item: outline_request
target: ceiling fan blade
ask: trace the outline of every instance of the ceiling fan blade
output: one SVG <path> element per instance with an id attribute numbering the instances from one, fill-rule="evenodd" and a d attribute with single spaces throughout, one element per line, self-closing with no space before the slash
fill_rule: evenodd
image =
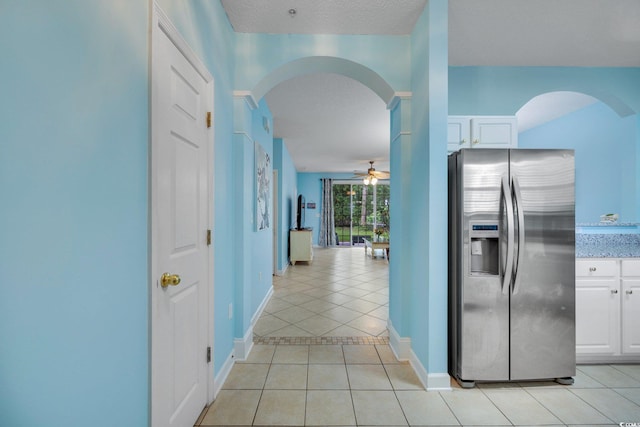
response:
<path id="1" fill-rule="evenodd" d="M 376 178 L 381 179 L 385 179 L 390 178 L 390 172 L 386 171 L 373 171 L 372 173 Z"/>

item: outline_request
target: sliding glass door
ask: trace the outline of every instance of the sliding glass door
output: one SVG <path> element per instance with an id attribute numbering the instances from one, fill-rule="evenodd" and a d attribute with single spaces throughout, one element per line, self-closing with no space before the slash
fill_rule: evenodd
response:
<path id="1" fill-rule="evenodd" d="M 363 245 L 363 238 L 371 239 L 375 234 L 387 235 L 388 225 L 389 198 L 390 194 L 388 183 L 382 183 L 366 186 L 362 184 L 356 184 L 345 182 L 333 183 L 334 203 L 334 216 L 335 226 L 339 246 Z"/>

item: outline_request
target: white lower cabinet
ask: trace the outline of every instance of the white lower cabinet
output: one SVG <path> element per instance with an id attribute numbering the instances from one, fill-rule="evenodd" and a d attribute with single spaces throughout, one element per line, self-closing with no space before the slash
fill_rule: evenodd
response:
<path id="1" fill-rule="evenodd" d="M 622 291 L 621 295 L 623 312 L 622 329 L 622 349 L 623 353 L 632 354 L 640 354 L 640 260 L 625 260 L 622 260 Z"/>
<path id="2" fill-rule="evenodd" d="M 640 322 L 640 260 L 632 259 L 589 259 L 576 259 L 576 354 L 579 362 L 634 361 L 640 361 L 640 332 L 638 326 Z M 629 276 L 634 271 L 638 276 Z"/>
<path id="3" fill-rule="evenodd" d="M 304 261 L 311 262 L 313 258 L 312 239 L 312 230 L 290 230 L 290 261 L 294 266 L 297 261 Z"/>

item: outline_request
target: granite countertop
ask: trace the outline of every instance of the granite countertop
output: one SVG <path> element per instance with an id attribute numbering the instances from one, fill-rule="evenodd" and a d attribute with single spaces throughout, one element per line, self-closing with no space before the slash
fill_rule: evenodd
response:
<path id="1" fill-rule="evenodd" d="M 590 234 L 576 233 L 576 258 L 592 258 L 606 257 L 617 258 L 640 257 L 640 234 Z"/>
<path id="2" fill-rule="evenodd" d="M 636 227 L 640 224 L 636 223 L 626 222 L 604 222 L 600 222 L 586 223 L 576 223 L 576 228 L 583 227 Z"/>

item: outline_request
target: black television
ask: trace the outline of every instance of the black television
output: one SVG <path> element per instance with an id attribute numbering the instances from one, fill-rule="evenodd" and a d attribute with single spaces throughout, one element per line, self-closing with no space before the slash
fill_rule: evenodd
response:
<path id="1" fill-rule="evenodd" d="M 297 200 L 296 221 L 296 225 L 298 230 L 301 230 L 305 228 L 305 199 L 303 195 L 299 195 Z"/>

